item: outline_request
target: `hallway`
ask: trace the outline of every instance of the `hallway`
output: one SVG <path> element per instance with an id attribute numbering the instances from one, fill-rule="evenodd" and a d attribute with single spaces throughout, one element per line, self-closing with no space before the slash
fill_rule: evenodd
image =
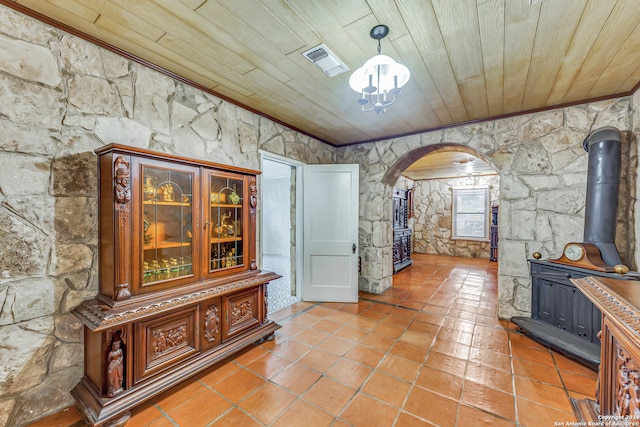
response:
<path id="1" fill-rule="evenodd" d="M 403 426 L 513 426 L 546 427 L 558 422 L 575 421 L 568 397 L 595 397 L 596 373 L 538 344 L 514 330 L 514 325 L 497 319 L 497 264 L 486 260 L 414 254 L 414 265 L 394 275 L 394 287 L 382 296 L 361 293 L 359 304 L 313 303 L 298 302 L 269 316 L 282 326 L 273 341 L 254 347 L 135 409 L 127 427 L 150 426 L 244 426 L 312 427 L 327 426 Z M 72 408 L 30 425 L 53 427 L 84 426 L 76 409 Z"/>

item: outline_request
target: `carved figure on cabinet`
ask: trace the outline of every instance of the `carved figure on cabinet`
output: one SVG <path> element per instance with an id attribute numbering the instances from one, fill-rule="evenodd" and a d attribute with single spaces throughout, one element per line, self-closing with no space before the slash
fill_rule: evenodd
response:
<path id="1" fill-rule="evenodd" d="M 631 358 L 627 356 L 622 348 L 618 347 L 617 350 L 616 367 L 618 374 L 617 382 L 616 405 L 616 415 L 625 416 L 636 415 L 640 407 L 639 390 L 640 392 L 640 372 Z"/>
<path id="2" fill-rule="evenodd" d="M 168 347 L 173 348 L 183 344 L 186 340 L 187 336 L 187 330 L 185 326 L 179 326 L 178 328 L 167 331 L 167 343 Z"/>
<path id="3" fill-rule="evenodd" d="M 250 195 L 250 203 L 252 208 L 256 208 L 257 204 L 257 186 L 255 178 L 251 178 L 249 183 Z"/>
<path id="4" fill-rule="evenodd" d="M 108 355 L 108 362 L 107 371 L 108 385 L 107 396 L 112 397 L 123 391 L 123 353 L 121 347 L 121 340 L 114 340 L 112 343 L 112 348 Z"/>
<path id="5" fill-rule="evenodd" d="M 636 415 L 640 413 L 640 372 L 636 371 L 632 371 L 630 376 L 631 376 L 629 391 L 630 402 L 630 414 Z"/>
<path id="6" fill-rule="evenodd" d="M 154 341 L 153 339 L 154 345 L 154 350 L 156 354 L 160 354 L 167 350 L 167 346 L 166 337 L 165 333 L 161 330 L 157 330 L 153 332 Z"/>
<path id="7" fill-rule="evenodd" d="M 253 305 L 251 301 L 245 301 L 237 305 L 233 306 L 232 311 L 232 325 L 235 325 L 253 316 Z"/>
<path id="8" fill-rule="evenodd" d="M 130 176 L 129 163 L 123 156 L 119 156 L 115 161 L 115 186 L 116 200 L 120 203 L 125 203 L 129 201 L 131 197 L 130 182 Z"/>
<path id="9" fill-rule="evenodd" d="M 266 285 L 264 288 L 264 314 L 265 312 L 268 316 L 269 311 L 268 306 L 268 288 Z"/>

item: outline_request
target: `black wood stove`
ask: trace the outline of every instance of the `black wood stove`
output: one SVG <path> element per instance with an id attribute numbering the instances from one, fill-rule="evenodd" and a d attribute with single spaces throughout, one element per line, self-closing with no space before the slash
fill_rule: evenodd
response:
<path id="1" fill-rule="evenodd" d="M 566 254 L 555 260 L 540 260 L 538 253 L 530 260 L 531 292 L 531 317 L 514 317 L 510 320 L 518 326 L 523 333 L 563 354 L 596 370 L 600 361 L 600 341 L 597 336 L 601 328 L 601 313 L 574 285 L 571 280 L 589 276 L 610 277 L 626 280 L 640 280 L 640 274 L 633 272 L 619 274 L 612 271 L 625 271 L 625 266 L 614 267 L 621 263 L 615 244 L 615 232 L 621 158 L 620 142 L 621 135 L 617 128 L 605 127 L 592 132 L 585 140 L 583 146 L 589 154 L 585 214 L 584 243 L 590 247 L 596 246 L 601 269 L 584 260 L 585 254 Z"/>

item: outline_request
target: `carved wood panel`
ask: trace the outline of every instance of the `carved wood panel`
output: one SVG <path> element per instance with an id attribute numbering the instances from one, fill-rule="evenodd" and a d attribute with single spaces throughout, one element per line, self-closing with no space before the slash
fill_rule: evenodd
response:
<path id="1" fill-rule="evenodd" d="M 222 312 L 220 298 L 206 301 L 201 304 L 201 309 L 202 317 L 201 321 L 202 327 L 201 337 L 202 349 L 204 350 L 215 347 L 221 344 L 222 340 Z"/>
<path id="2" fill-rule="evenodd" d="M 118 301 L 128 300 L 131 296 L 130 283 L 130 265 L 128 261 L 130 259 L 129 230 L 130 216 L 131 186 L 130 157 L 119 155 L 114 162 L 114 184 L 115 199 L 118 216 L 118 238 L 116 242 L 117 250 L 123 252 L 123 257 L 116 261 L 116 292 L 115 299 Z M 127 260 L 127 262 L 122 262 L 122 260 Z"/>
<path id="3" fill-rule="evenodd" d="M 615 395 L 615 414 L 621 416 L 640 415 L 640 365 L 637 360 L 631 357 L 627 350 L 614 340 L 615 344 Z"/>
<path id="4" fill-rule="evenodd" d="M 401 262 L 402 258 L 401 254 L 402 252 L 402 242 L 399 240 L 394 240 L 393 245 L 393 263 L 397 263 Z"/>
<path id="5" fill-rule="evenodd" d="M 261 300 L 262 285 L 247 292 L 229 297 L 222 298 L 225 312 L 225 326 L 223 329 L 223 340 L 261 323 L 263 318 L 264 303 L 259 303 Z"/>
<path id="6" fill-rule="evenodd" d="M 136 365 L 136 382 L 162 371 L 178 361 L 196 353 L 199 349 L 196 336 L 196 323 L 198 307 L 192 306 L 169 315 L 154 318 L 137 324 L 137 338 L 136 343 L 138 347 L 137 351 L 145 356 Z"/>

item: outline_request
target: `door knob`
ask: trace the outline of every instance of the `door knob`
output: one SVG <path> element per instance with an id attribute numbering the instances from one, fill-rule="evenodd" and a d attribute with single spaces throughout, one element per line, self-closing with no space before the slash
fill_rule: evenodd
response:
<path id="1" fill-rule="evenodd" d="M 352 245 L 352 254 L 355 254 L 356 252 L 356 245 L 354 242 Z"/>

